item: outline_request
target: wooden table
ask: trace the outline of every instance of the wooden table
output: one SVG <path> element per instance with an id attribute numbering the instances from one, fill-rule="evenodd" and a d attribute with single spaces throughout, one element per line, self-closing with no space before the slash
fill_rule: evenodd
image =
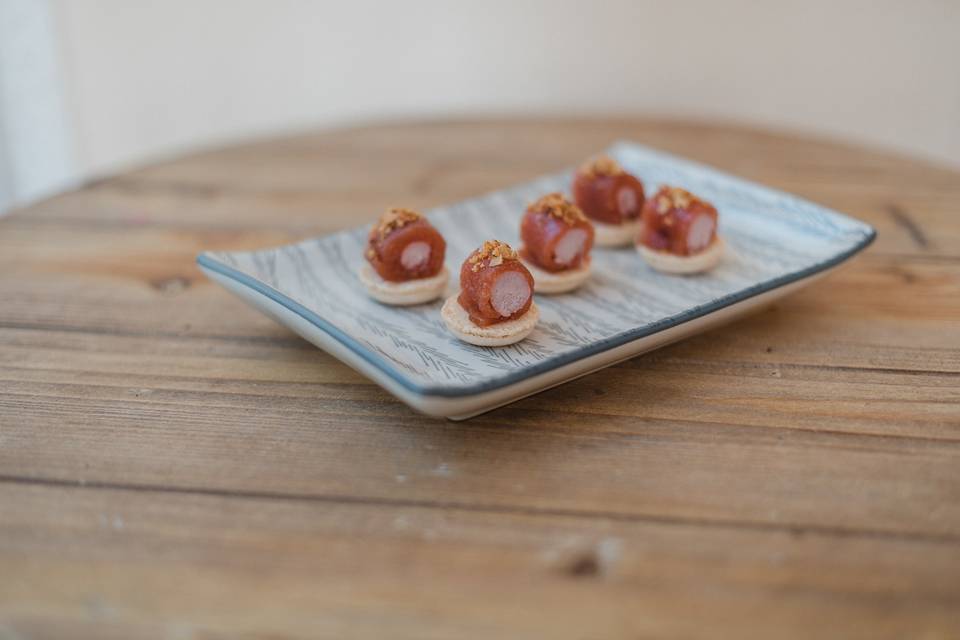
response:
<path id="1" fill-rule="evenodd" d="M 904 158 L 826 142 L 732 127 L 640 120 L 447 122 L 370 127 L 272 140 L 170 160 L 92 183 L 0 221 L 0 638 L 387 638 L 960 637 L 960 173 Z M 199 250 L 262 247 L 369 222 L 391 203 L 425 208 L 528 179 L 576 162 L 620 137 L 681 154 L 848 212 L 875 225 L 880 237 L 869 251 L 835 274 L 755 317 L 619 365 L 464 423 L 422 418 L 355 373 L 204 279 L 193 262 Z"/>

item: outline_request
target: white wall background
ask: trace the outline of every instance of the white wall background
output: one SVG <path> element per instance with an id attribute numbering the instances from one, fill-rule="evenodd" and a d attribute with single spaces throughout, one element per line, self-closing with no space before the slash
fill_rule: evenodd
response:
<path id="1" fill-rule="evenodd" d="M 9 203 L 41 195 L 74 180 L 78 166 L 71 145 L 74 131 L 68 126 L 57 29 L 52 6 L 43 0 L 0 0 L 0 215 Z"/>
<path id="2" fill-rule="evenodd" d="M 381 118 L 508 114 L 633 113 L 726 119 L 819 134 L 886 147 L 960 167 L 960 2 L 952 0 L 762 2 L 749 0 L 617 1 L 488 0 L 459 2 L 446 0 L 308 2 L 289 0 L 0 0 L 4 3 L 51 2 L 71 155 L 74 176 L 98 175 L 149 158 L 263 134 Z"/>

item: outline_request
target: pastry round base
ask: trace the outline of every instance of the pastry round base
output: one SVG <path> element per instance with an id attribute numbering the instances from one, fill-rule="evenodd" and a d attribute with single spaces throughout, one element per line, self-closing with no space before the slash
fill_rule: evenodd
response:
<path id="1" fill-rule="evenodd" d="M 666 273 L 675 274 L 695 274 L 710 270 L 718 264 L 723 256 L 725 244 L 721 237 L 717 236 L 713 243 L 705 251 L 689 256 L 679 256 L 666 252 L 653 250 L 641 245 L 637 245 L 637 249 L 647 263 L 656 270 Z"/>
<path id="2" fill-rule="evenodd" d="M 547 271 L 525 260 L 521 260 L 533 277 L 535 282 L 534 289 L 536 293 L 547 294 L 557 294 L 569 292 L 577 288 L 589 279 L 591 271 L 590 258 L 584 260 L 579 268 L 558 272 Z"/>
<path id="3" fill-rule="evenodd" d="M 640 229 L 640 220 L 638 219 L 615 225 L 604 223 L 591 219 L 590 221 L 594 228 L 595 234 L 594 241 L 597 246 L 606 247 L 620 247 L 632 244 Z"/>
<path id="4" fill-rule="evenodd" d="M 382 303 L 395 306 L 404 306 L 420 304 L 436 299 L 444 293 L 449 277 L 449 270 L 444 266 L 439 273 L 432 277 L 399 282 L 392 282 L 384 280 L 369 264 L 364 264 L 359 271 L 359 278 L 371 297 Z"/>
<path id="5" fill-rule="evenodd" d="M 456 337 L 465 342 L 479 346 L 504 346 L 516 343 L 527 337 L 533 330 L 539 318 L 539 311 L 534 301 L 525 314 L 515 319 L 483 327 L 474 324 L 467 313 L 460 304 L 458 300 L 458 294 L 447 299 L 442 307 L 441 316 L 447 327 Z"/>

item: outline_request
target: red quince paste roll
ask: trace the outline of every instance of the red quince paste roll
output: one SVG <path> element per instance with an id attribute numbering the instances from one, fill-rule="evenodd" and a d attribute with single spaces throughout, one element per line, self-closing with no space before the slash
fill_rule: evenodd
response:
<path id="1" fill-rule="evenodd" d="M 391 208 L 383 214 L 379 220 L 370 230 L 364 256 L 368 264 L 361 268 L 359 277 L 371 296 L 383 303 L 394 305 L 409 305 L 430 301 L 442 295 L 448 279 L 448 272 L 444 267 L 446 243 L 441 234 L 425 218 L 415 211 L 403 208 Z"/>
<path id="2" fill-rule="evenodd" d="M 460 294 L 449 298 L 442 309 L 442 317 L 450 331 L 460 339 L 473 344 L 485 346 L 502 346 L 522 340 L 532 331 L 540 314 L 533 301 L 534 279 L 517 254 L 508 244 L 491 239 L 469 255 L 460 269 Z"/>
<path id="3" fill-rule="evenodd" d="M 534 280 L 527 268 L 521 263 L 516 252 L 507 244 L 495 240 L 485 242 L 482 247 L 474 251 L 463 263 L 460 274 L 461 293 L 457 299 L 475 325 L 485 326 L 513 319 L 523 315 L 529 308 L 533 298 Z"/>
<path id="4" fill-rule="evenodd" d="M 552 193 L 542 197 L 528 206 L 521 221 L 520 234 L 523 244 L 519 253 L 534 277 L 536 292 L 541 293 L 564 293 L 577 288 L 589 278 L 590 268 L 590 252 L 593 246 L 595 233 L 593 225 L 576 205 L 566 199 L 559 193 Z"/>
<path id="5" fill-rule="evenodd" d="M 444 238 L 425 218 L 413 210 L 402 208 L 392 208 L 387 211 L 369 232 L 366 256 L 369 263 L 384 280 L 398 282 L 431 277 L 437 275 L 443 267 L 446 245 Z"/>
<path id="6" fill-rule="evenodd" d="M 641 219 L 641 228 L 636 240 L 638 249 L 654 268 L 673 273 L 694 273 L 710 269 L 718 263 L 722 253 L 722 241 L 717 234 L 718 222 L 718 212 L 714 206 L 682 188 L 663 186 L 645 204 Z"/>
<path id="7" fill-rule="evenodd" d="M 523 242 L 520 254 L 525 260 L 544 270 L 554 272 L 576 269 L 589 260 L 589 253 L 593 245 L 594 235 L 593 227 L 578 206 L 568 201 L 559 193 L 552 193 L 542 197 L 528 206 L 521 222 L 520 235 Z"/>
<path id="8" fill-rule="evenodd" d="M 645 202 L 643 184 L 639 179 L 628 173 L 614 160 L 606 156 L 600 156 L 587 162 L 578 169 L 574 177 L 572 188 L 574 202 L 595 225 L 597 244 L 603 246 L 618 246 L 629 244 L 635 235 L 639 217 Z"/>

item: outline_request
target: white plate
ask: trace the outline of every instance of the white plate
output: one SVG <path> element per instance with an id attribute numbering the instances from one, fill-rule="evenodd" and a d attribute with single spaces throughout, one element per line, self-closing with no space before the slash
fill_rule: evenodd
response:
<path id="1" fill-rule="evenodd" d="M 366 296 L 356 274 L 362 264 L 367 228 L 345 231 L 291 245 L 253 252 L 206 252 L 197 261 L 208 276 L 297 333 L 364 374 L 409 405 L 427 414 L 458 419 L 469 417 L 707 329 L 770 302 L 813 281 L 869 245 L 876 233 L 869 225 L 802 199 L 733 177 L 707 167 L 631 143 L 617 143 L 607 152 L 643 181 L 649 196 L 663 183 L 683 187 L 713 203 L 720 212 L 720 232 L 727 244 L 725 258 L 713 272 L 695 276 L 671 276 L 652 271 L 634 249 L 594 249 L 592 279 L 574 294 L 537 297 L 542 319 L 529 338 L 511 347 L 485 348 L 463 344 L 447 332 L 438 314 L 442 301 L 406 308 L 385 307 Z M 496 238 L 517 246 L 520 217 L 527 203 L 552 190 L 568 193 L 572 171 L 567 171 L 426 213 L 447 240 L 447 266 L 455 277 L 464 258 L 485 239 Z"/>

